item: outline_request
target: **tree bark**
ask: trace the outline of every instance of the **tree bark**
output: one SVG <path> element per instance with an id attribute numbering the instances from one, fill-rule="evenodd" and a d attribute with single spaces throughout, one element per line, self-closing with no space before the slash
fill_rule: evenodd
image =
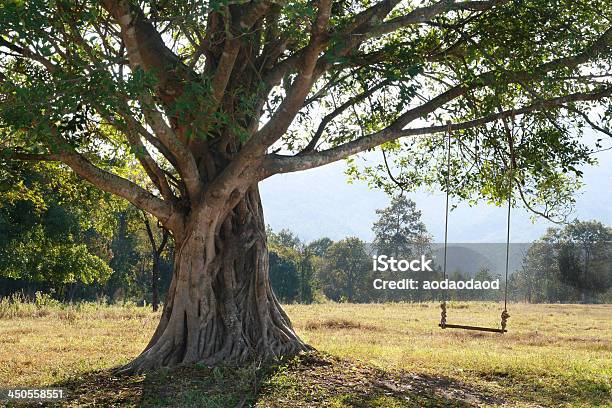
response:
<path id="1" fill-rule="evenodd" d="M 311 350 L 295 333 L 288 317 L 282 309 L 271 288 L 268 276 L 268 257 L 265 228 L 259 194 L 256 186 L 252 186 L 234 208 L 229 211 L 224 210 L 223 205 L 208 204 L 190 217 L 183 236 L 177 237 L 173 276 L 160 322 L 150 342 L 141 355 L 123 369 L 129 372 L 141 372 L 162 367 L 200 362 L 210 365 L 221 363 L 240 363 L 250 360 L 264 360 Z"/>

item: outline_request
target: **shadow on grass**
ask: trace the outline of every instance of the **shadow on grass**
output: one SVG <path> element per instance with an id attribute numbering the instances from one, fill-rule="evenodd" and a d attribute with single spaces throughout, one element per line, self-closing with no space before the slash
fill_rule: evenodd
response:
<path id="1" fill-rule="evenodd" d="M 164 369 L 141 375 L 118 375 L 112 370 L 95 371 L 54 385 L 53 388 L 64 388 L 69 396 L 60 406 L 65 407 L 193 407 L 203 408 L 238 407 L 248 407 L 253 406 L 260 385 L 274 370 L 274 366 L 224 367 L 211 368 L 204 365 L 195 365 L 188 367 L 183 367 L 172 369 Z"/>
<path id="2" fill-rule="evenodd" d="M 66 389 L 69 397 L 60 405 L 70 407 L 196 407 L 200 408 L 251 407 L 337 407 L 467 407 L 487 405 L 499 405 L 503 402 L 486 392 L 447 378 L 396 372 L 389 372 L 319 353 L 299 357 L 288 361 L 266 366 L 254 365 L 242 368 L 228 367 L 211 368 L 199 365 L 155 372 L 137 376 L 115 375 L 111 370 L 91 372 L 52 386 Z"/>
<path id="3" fill-rule="evenodd" d="M 304 357 L 298 361 L 293 361 L 279 369 L 263 384 L 257 399 L 257 407 L 353 407 L 358 408 L 365 407 L 472 407 L 486 405 L 500 405 L 504 402 L 484 391 L 445 377 L 438 377 L 402 372 L 385 371 L 351 361 L 339 359 L 331 356 L 318 354 Z"/>
<path id="4" fill-rule="evenodd" d="M 510 390 L 509 397 L 521 396 L 519 402 L 528 401 L 539 406 L 574 406 L 597 407 L 612 406 L 612 385 L 604 379 L 593 379 L 566 377 L 543 376 L 527 373 L 490 372 L 479 373 L 480 377 L 487 381 L 496 383 L 506 390 Z"/>

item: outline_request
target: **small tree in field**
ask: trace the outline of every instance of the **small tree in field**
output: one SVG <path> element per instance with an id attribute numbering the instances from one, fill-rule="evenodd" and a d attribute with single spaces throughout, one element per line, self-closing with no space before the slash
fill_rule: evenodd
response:
<path id="1" fill-rule="evenodd" d="M 401 195 L 392 199 L 390 206 L 384 209 L 376 210 L 376 212 L 379 217 L 373 226 L 373 231 L 375 235 L 374 246 L 378 254 L 384 254 L 388 256 L 401 257 L 407 258 L 417 254 L 424 254 L 430 244 L 431 238 L 427 231 L 425 224 L 421 220 L 421 211 L 417 210 L 415 202 Z"/>
<path id="2" fill-rule="evenodd" d="M 423 255 L 430 257 L 430 249 L 431 237 L 428 233 L 425 225 L 421 220 L 421 212 L 416 207 L 415 202 L 402 195 L 398 195 L 392 199 L 390 204 L 387 208 L 376 210 L 378 217 L 372 228 L 375 235 L 373 246 L 378 255 L 392 256 L 398 259 L 408 259 L 418 258 Z M 399 301 L 404 300 L 423 300 L 424 293 L 420 290 L 400 291 L 380 291 L 379 295 L 382 299 Z M 390 280 L 408 277 L 406 274 L 389 271 L 383 272 L 378 272 L 379 277 Z M 410 272 L 410 277 L 420 281 L 433 279 L 430 271 Z"/>
<path id="3" fill-rule="evenodd" d="M 561 300 L 568 300 L 569 295 L 568 288 L 559 281 L 558 276 L 558 268 L 555 247 L 558 240 L 558 230 L 551 228 L 541 237 L 532 244 L 524 255 L 521 268 L 512 275 L 512 286 L 519 296 L 519 299 L 531 303 L 554 302 Z"/>
<path id="4" fill-rule="evenodd" d="M 448 129 L 446 121 L 452 121 L 454 173 L 449 175 L 453 194 L 463 198 L 483 197 L 496 203 L 508 198 L 508 169 L 512 161 L 519 199 L 535 210 L 542 203 L 546 214 L 568 202 L 577 165 L 590 162 L 590 149 L 579 141 L 582 125 L 607 132 L 607 122 L 588 114 L 611 95 L 609 49 L 612 42 L 607 0 L 516 1 L 500 0 L 464 1 L 299 1 L 99 0 L 6 0 L 0 6 L 0 146 L 3 160 L 56 160 L 101 189 L 119 196 L 156 217 L 175 239 L 174 273 L 159 325 L 144 352 L 125 368 L 136 371 L 199 361 L 211 364 L 269 358 L 309 349 L 296 334 L 269 286 L 265 226 L 257 184 L 271 175 L 315 168 L 369 150 L 381 149 L 403 173 L 395 177 L 406 189 L 443 180 L 443 138 L 430 136 Z M 376 164 L 365 172 L 377 186 L 389 182 Z M 140 166 L 150 179 L 151 189 L 134 175 L 134 166 Z"/>
<path id="5" fill-rule="evenodd" d="M 593 302 L 596 295 L 606 293 L 612 286 L 612 272 L 611 229 L 597 221 L 580 221 L 576 220 L 560 228 L 551 228 L 531 246 L 525 255 L 522 268 L 513 275 L 513 289 L 522 294 L 522 298 L 528 302 L 536 302 L 578 301 Z"/>
<path id="6" fill-rule="evenodd" d="M 281 300 L 285 302 L 311 303 L 313 300 L 314 268 L 313 263 L 313 256 L 308 246 L 304 245 L 297 235 L 286 229 L 284 229 L 276 233 L 268 229 L 267 236 L 268 246 L 269 250 L 270 276 L 272 287 Z M 279 295 L 279 291 L 283 291 L 283 295 Z M 288 293 L 294 294 L 288 297 Z M 272 258 L 274 254 L 275 259 Z"/>

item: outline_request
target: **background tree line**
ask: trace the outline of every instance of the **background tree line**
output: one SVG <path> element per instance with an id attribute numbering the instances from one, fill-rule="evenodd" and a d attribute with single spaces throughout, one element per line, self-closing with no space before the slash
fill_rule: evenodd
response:
<path id="1" fill-rule="evenodd" d="M 510 277 L 509 287 L 515 299 L 532 303 L 563 302 L 612 302 L 612 229 L 597 221 L 575 221 L 562 228 L 551 228 L 529 248 L 524 258 L 522 267 Z"/>
<path id="2" fill-rule="evenodd" d="M 0 167 L 0 297 L 19 292 L 32 298 L 36 291 L 48 292 L 58 299 L 66 301 L 104 299 L 111 301 L 131 299 L 154 304 L 155 297 L 162 298 L 168 287 L 171 273 L 173 246 L 165 231 L 159 228 L 150 216 L 146 216 L 125 201 L 102 192 L 76 177 L 57 164 L 39 163 L 34 165 L 11 163 Z M 158 255 L 152 249 L 154 245 L 161 250 Z"/>
<path id="3" fill-rule="evenodd" d="M 28 165 L 14 163 L 0 170 L 0 297 L 19 292 L 32 298 L 37 290 L 46 292 L 63 301 L 105 299 L 112 302 L 132 300 L 157 306 L 164 297 L 170 283 L 174 249 L 172 236 L 149 217 L 125 202 L 91 187 L 55 164 L 43 163 Z M 435 291 L 375 290 L 372 285 L 374 278 L 395 279 L 409 277 L 420 281 L 442 279 L 441 265 L 435 263 L 433 272 L 394 273 L 372 271 L 372 255 L 383 254 L 400 259 L 411 259 L 433 254 L 432 240 L 414 202 L 402 196 L 396 196 L 387 208 L 377 210 L 377 221 L 373 224 L 374 242 L 367 243 L 356 237 L 347 237 L 338 241 L 325 237 L 308 242 L 301 241 L 297 235 L 286 229 L 276 232 L 268 228 L 270 279 L 277 297 L 284 303 L 307 303 L 327 301 L 346 302 L 425 301 L 439 299 L 441 294 Z M 522 267 L 510 276 L 509 285 L 511 300 L 530 302 L 604 302 L 612 300 L 612 282 L 610 242 L 611 229 L 596 221 L 584 222 L 576 221 L 561 228 L 551 229 L 531 246 L 525 255 Z M 457 290 L 447 292 L 450 299 L 473 300 L 500 300 L 500 291 Z M 472 274 L 456 269 L 447 273 L 450 280 L 489 280 L 500 278 L 484 267 Z"/>

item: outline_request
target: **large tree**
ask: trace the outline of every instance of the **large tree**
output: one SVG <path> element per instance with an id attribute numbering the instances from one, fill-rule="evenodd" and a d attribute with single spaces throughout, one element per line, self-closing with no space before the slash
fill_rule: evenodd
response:
<path id="1" fill-rule="evenodd" d="M 462 197 L 478 195 L 499 201 L 508 195 L 506 167 L 511 160 L 520 197 L 534 209 L 534 200 L 558 205 L 566 200 L 569 174 L 589 159 L 589 151 L 568 128 L 585 124 L 608 133 L 607 124 L 588 113 L 610 95 L 610 12 L 608 0 L 510 1 L 506 0 L 456 1 L 342 0 L 293 1 L 101 0 L 6 0 L 0 6 L 0 147 L 6 160 L 57 160 L 97 187 L 120 196 L 159 219 L 176 241 L 175 269 L 161 321 L 145 351 L 127 367 L 135 371 L 198 361 L 210 364 L 295 353 L 308 347 L 299 339 L 269 286 L 265 228 L 257 184 L 271 175 L 315 168 L 379 146 L 395 155 L 396 165 L 406 168 L 406 177 L 394 176 L 407 189 L 442 178 L 435 167 L 444 139 L 416 137 L 452 129 L 456 159 L 465 163 L 449 178 L 454 193 Z M 125 168 L 139 163 L 155 188 L 149 189 Z"/>

